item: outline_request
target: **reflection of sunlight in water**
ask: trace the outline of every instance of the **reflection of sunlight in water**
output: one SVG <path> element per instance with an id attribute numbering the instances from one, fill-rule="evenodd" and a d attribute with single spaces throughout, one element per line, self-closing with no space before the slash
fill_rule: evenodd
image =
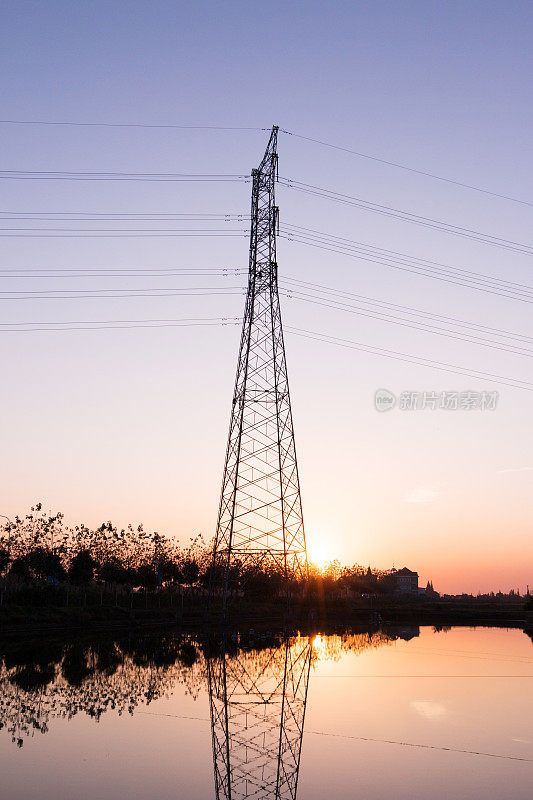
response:
<path id="1" fill-rule="evenodd" d="M 443 704 L 430 701 L 411 701 L 411 706 L 419 715 L 428 720 L 439 720 L 446 716 L 448 712 Z"/>
<path id="2" fill-rule="evenodd" d="M 349 652 L 358 655 L 366 651 L 392 644 L 397 639 L 394 635 L 381 630 L 371 632 L 361 633 L 348 633 L 327 635 L 323 634 L 316 634 L 312 639 L 313 661 L 331 661 L 336 662 L 340 661 L 344 654 Z M 414 635 L 418 635 L 418 627 L 416 631 Z"/>

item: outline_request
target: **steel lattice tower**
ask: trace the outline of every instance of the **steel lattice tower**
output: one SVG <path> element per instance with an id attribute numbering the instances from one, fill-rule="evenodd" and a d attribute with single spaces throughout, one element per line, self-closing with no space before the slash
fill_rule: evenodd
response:
<path id="1" fill-rule="evenodd" d="M 287 639 L 281 647 L 249 652 L 241 650 L 234 655 L 227 655 L 223 645 L 218 654 L 208 658 L 208 672 L 216 800 L 296 800 L 309 677 L 312 658 L 312 645 L 309 640 L 297 639 L 291 641 Z"/>
<path id="2" fill-rule="evenodd" d="M 225 610 L 230 570 L 234 564 L 271 562 L 282 569 L 286 585 L 291 574 L 301 575 L 307 571 L 306 547 L 279 298 L 276 253 L 276 236 L 278 224 L 278 208 L 275 203 L 275 186 L 278 166 L 277 145 L 278 127 L 274 126 L 260 167 L 252 171 L 251 227 L 248 287 L 239 353 L 213 558 L 213 573 L 223 575 L 223 604 Z"/>

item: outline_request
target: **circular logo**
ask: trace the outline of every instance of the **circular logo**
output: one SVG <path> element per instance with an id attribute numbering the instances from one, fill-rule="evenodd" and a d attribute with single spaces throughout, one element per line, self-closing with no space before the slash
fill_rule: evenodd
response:
<path id="1" fill-rule="evenodd" d="M 393 393 L 386 389 L 378 389 L 375 393 L 374 398 L 374 402 L 376 410 L 380 412 L 384 412 L 390 410 L 395 406 L 396 402 L 396 398 Z"/>

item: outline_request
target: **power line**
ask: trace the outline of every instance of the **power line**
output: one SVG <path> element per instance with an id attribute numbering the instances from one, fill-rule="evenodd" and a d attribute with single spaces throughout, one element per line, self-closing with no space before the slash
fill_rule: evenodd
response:
<path id="1" fill-rule="evenodd" d="M 49 221 L 56 222 L 73 221 L 78 223 L 85 222 L 102 222 L 106 221 L 117 222 L 160 221 L 194 221 L 207 220 L 211 221 L 228 220 L 248 220 L 250 215 L 240 212 L 192 212 L 188 213 L 168 212 L 139 212 L 135 213 L 127 212 L 26 212 L 0 211 L 0 222 L 23 221 Z"/>
<path id="2" fill-rule="evenodd" d="M 441 362 L 426 358 L 365 344 L 351 340 L 332 336 L 319 332 L 302 329 L 291 326 L 286 326 L 286 330 L 301 337 L 339 346 L 349 349 L 353 349 L 369 353 L 374 355 L 378 355 L 416 365 L 434 368 L 443 371 L 479 379 L 489 379 L 493 382 L 528 391 L 533 391 L 533 383 L 513 378 L 463 367 L 445 362 Z"/>
<path id="3" fill-rule="evenodd" d="M 482 232 L 415 214 L 381 204 L 377 204 L 354 196 L 287 178 L 280 178 L 280 183 L 285 187 L 343 204 L 357 207 L 443 232 L 456 235 L 486 244 L 503 248 L 533 256 L 533 247 Z M 0 178 L 27 180 L 53 180 L 140 181 L 241 182 L 250 180 L 250 174 L 207 174 L 161 173 L 97 172 L 38 171 L 5 170 L 0 172 Z"/>
<path id="4" fill-rule="evenodd" d="M 174 181 L 197 182 L 247 182 L 251 176 L 247 174 L 198 174 L 176 173 L 140 173 L 118 172 L 81 172 L 57 171 L 0 170 L 0 179 L 27 180 L 78 180 L 115 181 L 119 180 L 138 181 Z"/>
<path id="5" fill-rule="evenodd" d="M 419 749 L 425 749 L 443 751 L 473 755 L 506 760 L 525 762 L 533 762 L 533 759 L 517 756 L 512 756 L 472 750 L 443 746 L 384 739 L 335 733 L 331 732 L 315 731 L 312 730 L 307 733 L 316 735 L 348 739 L 367 742 L 384 743 Z"/>
<path id="6" fill-rule="evenodd" d="M 505 286 L 495 286 L 490 282 L 494 279 L 483 280 L 484 276 L 477 273 L 470 273 L 473 277 L 457 274 L 450 270 L 437 270 L 431 267 L 416 263 L 416 258 L 408 266 L 404 261 L 390 257 L 382 256 L 377 249 L 371 250 L 369 245 L 366 250 L 356 243 L 352 245 L 336 242 L 323 233 L 322 238 L 318 236 L 308 236 L 288 228 L 283 228 L 280 237 L 292 242 L 309 246 L 328 252 L 339 254 L 367 262 L 374 263 L 412 274 L 483 292 L 489 294 L 529 303 L 533 301 L 529 295 Z"/>
<path id="7" fill-rule="evenodd" d="M 83 290 L 90 294 L 97 294 L 107 292 L 112 292 L 125 291 L 135 293 L 149 291 L 165 292 L 170 291 L 176 291 L 176 287 L 147 287 L 143 288 L 135 288 L 131 289 L 127 288 L 111 288 L 93 289 Z M 0 294 L 14 295 L 15 294 L 50 294 L 54 293 L 61 294 L 66 294 L 78 291 L 69 289 L 65 290 L 52 289 L 48 290 L 0 290 Z M 179 291 L 186 293 L 206 290 L 213 291 L 223 290 L 224 292 L 228 289 L 243 291 L 245 287 L 237 286 L 224 287 L 210 286 L 196 286 L 194 287 L 185 287 Z"/>
<path id="8" fill-rule="evenodd" d="M 147 233 L 221 233 L 229 232 L 225 228 L 165 228 L 161 229 L 153 228 L 136 228 L 131 230 L 122 228 L 27 228 L 0 228 L 0 232 L 39 232 L 48 233 L 52 232 L 91 233 L 99 233 L 103 232 L 110 233 L 130 233 L 134 234 Z M 232 233 L 242 233 L 247 232 L 247 229 L 240 229 L 228 229 Z"/>
<path id="9" fill-rule="evenodd" d="M 433 314 L 422 310 L 381 301 L 290 278 L 281 282 L 282 289 L 287 297 L 333 309 L 356 314 L 421 331 L 524 356 L 533 356 L 533 352 L 524 347 L 519 347 L 516 343 L 532 342 L 533 338 L 486 326 L 477 327 L 471 322 Z M 12 290 L 0 292 L 0 300 L 43 299 L 87 299 L 147 297 L 242 295 L 245 287 L 219 287 L 207 286 L 178 289 L 174 287 L 145 287 L 137 289 L 121 288 L 102 288 L 83 290 L 70 289 L 30 290 Z M 456 331 L 457 327 L 467 329 Z M 487 335 L 497 338 L 489 339 Z"/>
<path id="10" fill-rule="evenodd" d="M 50 322 L 0 323 L 0 333 L 65 332 L 99 330 L 120 330 L 180 327 L 205 327 L 235 325 L 241 324 L 241 318 L 221 317 L 219 318 L 183 318 L 163 320 L 127 320 L 75 322 Z"/>
<path id="11" fill-rule="evenodd" d="M 313 229 L 286 223 L 282 228 L 284 237 L 302 243 L 327 245 L 344 254 L 346 250 L 353 251 L 370 260 L 369 256 L 375 257 L 382 263 L 399 268 L 410 267 L 405 271 L 420 270 L 432 272 L 435 277 L 444 270 L 467 281 L 508 291 L 525 290 L 527 294 L 533 293 L 533 287 L 429 260 L 349 239 Z M 189 221 L 199 221 L 243 219 L 244 215 L 231 212 L 184 214 L 133 214 L 125 212 L 111 216 L 110 212 L 102 213 L 98 216 L 91 212 L 73 212 L 81 216 L 85 215 L 88 219 L 76 220 L 84 223 L 90 221 L 140 221 L 140 218 L 147 221 L 168 221 L 172 218 Z M 166 228 L 162 229 L 86 228 L 27 228 L 0 228 L 0 231 L 17 231 L 31 233 L 51 233 L 64 231 L 75 233 L 117 233 L 137 236 L 146 232 L 160 235 L 168 233 L 204 232 L 225 233 L 249 233 L 247 228 L 235 230 L 201 228 L 203 229 Z M 52 212 L 58 215 L 69 212 Z M 0 212 L 1 215 L 16 212 Z"/>
<path id="12" fill-rule="evenodd" d="M 113 267 L 105 268 L 100 267 L 82 268 L 0 268 L 0 279 L 64 279 L 101 277 L 105 278 L 142 277 L 226 277 L 236 277 L 247 273 L 247 269 L 237 267 L 215 268 L 142 268 L 117 268 Z"/>
<path id="13" fill-rule="evenodd" d="M 424 358 L 333 336 L 319 332 L 288 326 L 287 331 L 301 337 L 360 351 L 442 371 L 478 379 L 489 379 L 494 383 L 533 392 L 533 384 L 513 377 L 503 376 Z M 48 331 L 63 332 L 98 330 L 136 329 L 145 328 L 184 327 L 200 325 L 241 325 L 241 318 L 198 318 L 194 321 L 190 318 L 167 320 L 117 320 L 81 322 L 70 321 L 65 323 L 51 322 L 0 323 L 0 332 L 44 332 Z"/>
<path id="14" fill-rule="evenodd" d="M 533 287 L 430 260 L 383 248 L 293 224 L 284 224 L 282 229 L 292 240 L 298 237 L 317 243 L 333 245 L 339 249 L 348 248 L 366 255 L 372 255 L 384 259 L 391 260 L 398 264 L 435 271 L 435 267 L 443 268 L 447 271 L 466 278 L 470 281 L 480 282 L 521 289 L 533 292 Z M 171 221 L 175 219 L 182 221 L 240 220 L 247 219 L 247 215 L 236 212 L 192 212 L 186 213 L 168 212 L 50 212 L 48 217 L 27 216 L 28 221 L 41 220 L 55 221 L 55 216 L 63 221 L 92 222 L 96 221 L 105 222 Z M 74 232 L 99 232 L 97 231 L 128 233 L 155 232 L 183 232 L 188 229 L 137 229 L 109 228 L 101 229 L 79 228 L 70 228 L 65 230 Z M 52 232 L 63 229 L 25 227 L 20 229 L 0 228 L 5 231 Z M 23 218 L 19 215 L 25 212 L 0 211 L 0 222 Z M 26 212 L 28 216 L 47 212 Z M 248 228 L 243 228 L 237 232 L 248 233 Z M 219 229 L 211 229 L 218 233 Z M 206 232 L 210 229 L 200 229 Z"/>
<path id="15" fill-rule="evenodd" d="M 487 339 L 468 332 L 462 332 L 439 327 L 426 322 L 414 320 L 407 320 L 399 316 L 366 308 L 360 308 L 344 303 L 342 303 L 299 292 L 289 295 L 294 299 L 333 309 L 355 314 L 365 317 L 379 320 L 427 333 L 439 335 L 451 339 L 462 341 L 521 356 L 533 357 L 533 350 L 519 347 L 508 342 L 499 342 Z"/>
<path id="16" fill-rule="evenodd" d="M 244 287 L 221 287 L 219 291 L 217 287 L 194 287 L 187 289 L 118 289 L 79 290 L 56 290 L 5 292 L 0 290 L 0 295 L 17 294 L 17 296 L 0 296 L 0 301 L 36 300 L 81 299 L 120 299 L 142 297 L 164 297 L 185 296 L 189 297 L 212 296 L 241 296 L 245 291 Z"/>
<path id="17" fill-rule="evenodd" d="M 343 152 L 362 158 L 397 168 L 409 172 L 438 180 L 452 185 L 471 190 L 501 199 L 508 200 L 520 204 L 528 206 L 533 206 L 532 202 L 520 199 L 470 184 L 453 179 L 447 178 L 431 172 L 408 166 L 404 164 L 365 153 L 349 148 L 337 145 L 321 140 L 305 136 L 288 130 L 280 129 L 280 132 L 298 139 L 310 142 L 332 149 Z"/>
<path id="18" fill-rule="evenodd" d="M 306 232 L 312 230 L 289 225 L 282 227 L 281 237 L 291 241 L 392 268 L 410 273 L 432 278 L 495 295 L 507 297 L 525 302 L 533 302 L 533 288 L 526 285 L 512 282 L 444 265 L 442 269 L 436 269 L 433 265 L 438 263 L 386 250 L 322 232 Z M 236 229 L 203 228 L 199 229 L 181 228 L 146 229 L 100 228 L 48 228 L 44 229 L 24 228 L 0 228 L 0 237 L 7 238 L 124 238 L 234 237 L 248 236 L 249 232 L 248 228 Z"/>
<path id="19" fill-rule="evenodd" d="M 30 125 L 53 126 L 86 127 L 119 128 L 136 128 L 159 129 L 194 130 L 231 131 L 250 131 L 257 132 L 270 131 L 270 127 L 266 128 L 246 126 L 226 126 L 204 125 L 155 124 L 141 123 L 119 123 L 97 122 L 55 121 L 31 120 L 17 120 L 6 119 L 0 120 L 0 124 L 13 125 Z"/>
<path id="20" fill-rule="evenodd" d="M 22 126 L 26 125 L 41 126 L 53 126 L 103 128 L 191 130 L 222 131 L 240 131 L 263 132 L 271 129 L 263 127 L 241 126 L 191 125 L 168 124 L 89 122 L 30 120 L 16 120 L 6 119 L 0 120 L 0 124 Z M 468 189 L 501 199 L 509 200 L 523 205 L 532 206 L 533 203 L 457 180 L 444 177 L 440 175 L 366 153 L 287 130 L 280 128 L 280 132 L 298 139 L 319 145 L 416 174 L 435 179 L 449 184 Z"/>
<path id="21" fill-rule="evenodd" d="M 285 296 L 325 307 L 360 315 L 418 330 L 468 342 L 521 355 L 532 356 L 533 352 L 518 346 L 512 341 L 503 342 L 486 338 L 486 334 L 500 338 L 515 340 L 521 343 L 525 341 L 533 342 L 533 338 L 485 326 L 477 326 L 470 322 L 433 314 L 422 310 L 381 301 L 289 278 L 281 281 Z M 245 287 L 189 287 L 179 290 L 173 287 L 154 287 L 135 289 L 117 288 L 89 289 L 80 293 L 77 289 L 23 290 L 0 291 L 0 299 L 67 299 L 113 297 L 132 297 L 141 296 L 166 297 L 178 294 L 184 296 L 242 294 Z M 456 331 L 456 327 L 468 329 Z M 167 273 L 160 277 L 169 277 Z"/>
<path id="22" fill-rule="evenodd" d="M 124 214 L 108 215 L 89 215 L 79 211 L 77 216 L 68 216 L 58 213 L 53 216 L 44 217 L 34 216 L 1 216 L 10 212 L 0 212 L 0 236 L 8 237 L 12 236 L 34 238 L 62 237 L 67 234 L 72 237 L 77 236 L 89 238 L 103 234 L 112 238 L 117 235 L 138 237 L 142 235 L 169 235 L 173 234 L 186 235 L 200 235 L 219 234 L 228 235 L 249 233 L 247 228 L 209 227 L 194 228 L 158 227 L 143 228 L 139 227 L 132 228 L 124 226 L 134 222 L 136 226 L 141 222 L 170 224 L 174 222 L 183 223 L 205 222 L 212 223 L 243 223 L 248 221 L 246 214 L 228 213 L 202 213 L 129 215 Z M 67 222 L 74 222 L 84 227 L 65 227 L 39 226 L 7 227 L 6 223 L 19 222 L 54 222 L 60 224 Z M 88 224 L 119 223 L 121 227 L 110 226 L 100 227 L 87 227 Z"/>
<path id="23" fill-rule="evenodd" d="M 195 317 L 190 318 L 171 318 L 155 319 L 151 318 L 142 320 L 134 319 L 119 320 L 115 319 L 107 320 L 76 320 L 54 321 L 36 321 L 10 322 L 0 323 L 0 327 L 21 326 L 40 325 L 51 326 L 70 325 L 74 326 L 84 324 L 93 325 L 130 324 L 158 323 L 179 322 L 193 322 L 216 321 L 220 322 L 233 321 L 240 321 L 240 317 L 205 317 L 201 318 Z"/>
<path id="24" fill-rule="evenodd" d="M 477 325 L 466 320 L 460 320 L 410 307 L 378 300 L 350 292 L 295 279 L 287 278 L 280 282 L 287 297 L 388 322 L 402 325 L 413 329 L 445 336 L 521 355 L 533 355 L 527 349 L 517 347 L 513 340 L 520 342 L 533 342 L 533 338 L 487 326 Z M 112 297 L 120 293 L 126 293 L 130 296 L 155 292 L 154 296 L 168 296 L 169 288 L 120 289 L 96 289 L 86 290 L 85 296 L 104 295 Z M 23 297 L 59 295 L 78 298 L 78 289 L 61 290 L 54 289 L 33 291 L 15 290 L 0 293 L 18 299 Z M 103 277 L 153 277 L 153 273 L 140 273 L 125 272 L 108 275 L 104 273 Z M 187 277 L 199 273 L 175 270 L 160 273 L 159 277 Z M 213 289 L 215 294 L 220 293 L 219 287 L 188 287 L 182 291 L 186 296 L 205 288 Z M 54 275 L 45 277 L 59 278 L 95 277 L 93 273 L 82 272 L 72 275 Z M 512 340 L 504 343 L 476 335 L 478 333 Z M 221 270 L 204 273 L 206 277 L 212 276 L 214 272 L 225 277 L 231 277 L 228 271 Z M 244 274 L 244 269 L 239 271 L 235 270 L 233 274 Z M 33 274 L 25 277 L 40 278 L 40 275 Z M 457 327 L 466 329 L 466 331 L 456 331 Z M 102 277 L 101 270 L 96 277 Z M 443 323 L 448 329 L 440 327 Z M 224 289 L 237 287 L 220 287 Z"/>
<path id="25" fill-rule="evenodd" d="M 533 255 L 533 247 L 489 234 L 409 212 L 384 205 L 371 202 L 364 199 L 294 180 L 280 177 L 280 183 L 287 188 L 296 190 L 307 194 L 336 202 L 345 205 L 357 207 L 370 212 L 377 213 L 431 229 L 465 238 L 485 244 L 499 247 L 527 255 Z"/>
<path id="26" fill-rule="evenodd" d="M 329 252 L 343 255 L 360 260 L 381 265 L 419 276 L 430 278 L 495 295 L 523 301 L 524 302 L 531 302 L 532 297 L 529 292 L 515 289 L 495 283 L 491 283 L 491 279 L 487 280 L 465 277 L 443 270 L 439 271 L 416 264 L 407 265 L 402 261 L 384 258 L 378 253 L 371 255 L 369 253 L 348 245 L 343 246 L 332 241 L 309 238 L 302 239 L 292 233 L 286 234 L 281 233 L 281 237 L 293 242 L 310 246 Z"/>
<path id="27" fill-rule="evenodd" d="M 300 286 L 314 290 L 318 290 L 318 293 L 352 299 L 362 303 L 393 310 L 410 315 L 420 316 L 441 321 L 457 326 L 477 329 L 520 341 L 524 340 L 533 342 L 533 337 L 468 321 L 442 315 L 409 306 L 405 306 L 398 304 L 390 303 L 366 296 L 356 294 L 346 290 L 329 287 L 289 277 L 284 277 L 281 282 L 285 284 Z"/>
<path id="28" fill-rule="evenodd" d="M 0 238 L 56 238 L 91 238 L 95 239 L 102 238 L 168 238 L 191 237 L 207 237 L 238 238 L 249 234 L 249 230 L 245 229 L 235 232 L 236 231 L 203 232 L 200 230 L 196 232 L 177 232 L 165 231 L 164 229 L 156 233 L 138 233 L 134 231 L 128 232 L 124 230 L 119 232 L 97 233 L 10 233 L 0 234 Z"/>
<path id="29" fill-rule="evenodd" d="M 406 263 L 411 266 L 413 263 L 420 264 L 425 268 L 432 268 L 439 267 L 451 272 L 470 279 L 496 283 L 504 285 L 533 291 L 533 286 L 509 281 L 504 279 L 468 270 L 443 263 L 410 255 L 397 251 L 383 248 L 327 233 L 310 228 L 287 223 L 283 227 L 288 231 L 299 232 L 299 235 L 320 240 L 329 240 L 337 242 L 341 245 L 351 245 L 363 252 L 377 253 L 388 258 L 393 257 L 400 263 Z"/>
<path id="30" fill-rule="evenodd" d="M 406 747 L 436 750 L 455 753 L 459 753 L 513 761 L 532 762 L 530 758 L 463 749 L 438 745 L 434 745 L 419 743 L 406 742 L 398 740 L 392 740 L 359 736 L 348 734 L 313 730 L 309 730 L 307 734 L 322 736 L 348 739 L 360 741 L 391 744 Z M 160 712 L 140 710 L 136 710 L 135 714 L 141 714 L 146 715 L 206 722 L 211 720 L 207 717 L 198 717 Z M 381 677 L 391 677 L 395 678 L 400 677 L 434 677 L 432 676 L 378 676 Z M 321 676 L 313 676 L 313 679 L 323 677 Z M 436 676 L 439 677 L 455 677 L 453 676 Z M 354 676 L 357 677 L 372 677 L 370 676 Z M 329 678 L 333 676 L 323 676 Z"/>

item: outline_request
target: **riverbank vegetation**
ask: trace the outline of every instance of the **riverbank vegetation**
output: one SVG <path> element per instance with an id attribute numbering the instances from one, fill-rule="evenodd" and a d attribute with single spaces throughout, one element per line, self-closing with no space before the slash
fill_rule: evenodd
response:
<path id="1" fill-rule="evenodd" d="M 207 591 L 212 578 L 212 546 L 200 534 L 183 547 L 160 533 L 146 531 L 142 525 L 120 528 L 108 521 L 93 529 L 83 524 L 67 527 L 62 513 L 46 513 L 40 504 L 36 504 L 27 515 L 6 523 L 0 533 L 0 572 L 4 579 L 4 588 L 19 589 L 40 586 L 100 587 L 104 590 L 116 589 L 156 591 L 175 590 L 179 587 L 193 591 Z M 322 571 L 310 564 L 308 579 L 289 574 L 293 591 L 309 590 L 322 596 L 334 593 L 390 593 L 393 589 L 390 571 L 371 569 L 357 565 L 342 567 L 336 560 Z M 230 577 L 231 587 L 237 595 L 262 596 L 275 596 L 281 593 L 284 585 L 284 576 L 280 567 L 273 562 L 249 559 L 245 564 L 235 564 Z"/>
<path id="2" fill-rule="evenodd" d="M 64 609 L 91 609 L 91 619 L 100 620 L 100 608 L 115 609 L 113 614 L 163 611 L 173 617 L 187 615 L 194 620 L 205 612 L 210 586 L 219 591 L 223 580 L 220 572 L 213 572 L 211 544 L 198 535 L 184 547 L 159 532 L 147 532 L 142 525 L 119 528 L 109 520 L 94 529 L 82 524 L 69 528 L 62 513 L 46 513 L 41 504 L 36 504 L 27 515 L 8 521 L 0 529 L 0 603 L 3 607 L 2 620 L 7 621 L 8 608 L 11 623 L 27 620 L 29 615 L 54 607 Z M 321 570 L 311 564 L 307 575 L 288 574 L 289 591 L 295 608 L 305 615 L 309 613 L 332 619 L 340 614 L 348 616 L 355 610 L 375 610 L 424 604 L 450 611 L 459 603 L 471 613 L 473 601 L 485 612 L 489 606 L 531 614 L 531 598 L 522 598 L 513 592 L 508 595 L 498 593 L 474 598 L 469 595 L 440 598 L 430 585 L 424 593 L 398 591 L 395 570 L 381 570 L 359 565 L 343 566 L 336 560 Z M 229 605 L 242 618 L 266 603 L 271 610 L 277 606 L 285 608 L 287 582 L 280 566 L 273 561 L 247 559 L 246 563 L 236 564 L 231 569 Z"/>

